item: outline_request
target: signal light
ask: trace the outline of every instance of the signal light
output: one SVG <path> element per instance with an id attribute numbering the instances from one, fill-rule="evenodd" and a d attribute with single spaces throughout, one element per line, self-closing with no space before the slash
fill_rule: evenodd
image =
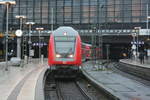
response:
<path id="1" fill-rule="evenodd" d="M 0 33 L 0 38 L 4 37 L 4 34 Z"/>

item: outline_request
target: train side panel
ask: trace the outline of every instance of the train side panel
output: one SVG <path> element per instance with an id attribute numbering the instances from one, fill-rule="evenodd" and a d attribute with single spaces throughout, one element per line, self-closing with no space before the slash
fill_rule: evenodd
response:
<path id="1" fill-rule="evenodd" d="M 49 46 L 48 49 L 49 47 L 48 54 L 48 63 L 50 67 L 54 62 L 55 57 L 54 59 L 55 55 L 54 42 L 54 37 L 51 33 L 49 42 Z"/>
<path id="2" fill-rule="evenodd" d="M 79 66 L 82 64 L 82 57 L 81 50 L 82 52 L 81 47 L 81 39 L 79 35 L 77 36 L 76 47 L 76 56 L 75 57 L 76 65 Z"/>

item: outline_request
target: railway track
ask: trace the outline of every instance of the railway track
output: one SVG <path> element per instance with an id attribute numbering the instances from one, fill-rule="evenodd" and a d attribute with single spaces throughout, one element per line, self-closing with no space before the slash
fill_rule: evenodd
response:
<path id="1" fill-rule="evenodd" d="M 140 82 L 148 86 L 150 86 L 150 81 L 146 79 L 150 77 L 146 76 L 146 75 L 150 73 L 146 72 L 147 71 L 149 70 L 144 71 L 145 69 L 144 68 L 140 68 L 135 66 L 123 65 L 119 63 L 113 63 L 113 65 L 112 70 L 117 73 L 129 78 Z"/>
<path id="2" fill-rule="evenodd" d="M 49 75 L 48 75 L 47 79 L 46 79 L 44 91 L 45 91 L 45 100 L 108 100 L 107 97 L 103 96 L 102 93 L 97 93 L 100 91 L 95 90 L 94 87 L 93 87 L 86 82 L 85 79 L 71 80 L 66 79 L 64 80 L 54 79 L 53 75 L 51 74 Z"/>
<path id="3" fill-rule="evenodd" d="M 150 70 L 149 68 L 137 66 L 123 63 L 116 63 L 114 67 L 122 71 L 130 74 L 143 79 L 146 80 L 150 81 L 150 72 L 149 74 Z"/>
<path id="4" fill-rule="evenodd" d="M 56 83 L 58 88 L 58 92 L 60 95 L 61 99 L 59 100 L 92 100 L 90 96 L 88 96 L 86 92 L 82 89 L 77 81 L 64 81 L 66 82 L 62 81 L 57 81 Z"/>
<path id="5" fill-rule="evenodd" d="M 88 96 L 84 90 L 80 87 L 78 82 L 74 81 L 66 81 L 58 80 L 54 80 L 50 82 L 47 82 L 47 85 L 45 89 L 46 91 L 46 96 L 45 100 L 93 100 L 89 97 L 91 96 Z"/>

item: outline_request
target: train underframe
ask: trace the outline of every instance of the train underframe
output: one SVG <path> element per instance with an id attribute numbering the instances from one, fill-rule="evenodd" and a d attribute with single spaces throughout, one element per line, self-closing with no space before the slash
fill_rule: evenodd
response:
<path id="1" fill-rule="evenodd" d="M 49 70 L 53 73 L 55 78 L 75 78 L 79 76 L 81 72 L 81 71 L 79 66 L 69 65 L 53 65 L 52 67 L 51 65 Z"/>

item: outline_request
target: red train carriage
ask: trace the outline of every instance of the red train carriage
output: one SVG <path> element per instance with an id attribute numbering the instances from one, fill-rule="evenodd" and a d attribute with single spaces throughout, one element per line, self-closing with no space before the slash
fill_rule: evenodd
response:
<path id="1" fill-rule="evenodd" d="M 76 69 L 74 70 L 78 69 L 82 62 L 81 59 L 82 59 L 81 54 L 81 40 L 79 35 L 78 32 L 71 27 L 60 27 L 54 31 L 53 32 L 50 36 L 49 45 L 48 61 L 49 67 L 52 69 Z"/>
<path id="2" fill-rule="evenodd" d="M 101 50 L 98 46 L 94 47 L 90 44 L 84 43 L 82 43 L 82 60 L 85 61 L 94 59 L 98 59 L 102 57 L 101 56 L 100 54 Z"/>
<path id="3" fill-rule="evenodd" d="M 92 45 L 91 44 L 83 43 L 82 44 L 82 60 L 85 61 L 92 59 Z"/>

